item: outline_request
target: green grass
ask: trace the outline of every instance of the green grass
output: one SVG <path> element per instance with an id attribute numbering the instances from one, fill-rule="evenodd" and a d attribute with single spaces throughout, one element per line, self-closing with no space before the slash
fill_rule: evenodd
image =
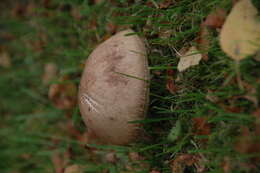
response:
<path id="1" fill-rule="evenodd" d="M 230 11 L 232 5 L 231 1 L 221 0 L 187 0 L 175 1 L 166 9 L 157 8 L 161 1 L 138 1 L 134 3 L 124 0 L 94 4 L 87 0 L 52 0 L 48 8 L 37 1 L 34 15 L 15 17 L 10 14 L 15 4 L 8 1 L 1 2 L 0 43 L 2 49 L 10 54 L 12 64 L 10 68 L 0 68 L 0 173 L 7 173 L 14 172 L 39 173 L 54 172 L 54 166 L 51 159 L 54 153 L 63 153 L 70 150 L 71 156 L 65 166 L 74 164 L 81 165 L 86 172 L 102 172 L 107 170 L 111 173 L 123 172 L 127 163 L 133 167 L 141 167 L 131 172 L 149 172 L 152 168 L 165 173 L 171 172 L 171 162 L 183 154 L 196 154 L 204 158 L 205 172 L 212 173 L 223 172 L 221 165 L 227 161 L 231 168 L 230 172 L 255 172 L 260 169 L 260 165 L 252 159 L 252 153 L 238 153 L 234 147 L 239 139 L 242 126 L 248 127 L 253 132 L 255 120 L 251 113 L 256 110 L 256 106 L 250 100 L 243 98 L 248 90 L 240 88 L 236 81 L 237 71 L 235 62 L 221 51 L 218 41 L 218 34 L 216 30 L 210 30 L 211 35 L 208 61 L 201 61 L 199 65 L 193 67 L 182 73 L 177 73 L 176 69 L 179 59 L 175 51 L 187 46 L 194 45 L 200 29 L 200 25 L 208 14 L 218 7 Z M 42 77 L 45 64 L 51 62 L 56 64 L 60 70 L 58 76 L 52 83 L 59 83 L 58 78 L 66 75 L 70 82 L 78 86 L 84 61 L 95 47 L 111 34 L 106 27 L 108 23 L 112 23 L 120 29 L 132 27 L 140 36 L 145 38 L 148 50 L 148 54 L 151 77 L 150 102 L 147 119 L 137 122 L 144 124 L 146 138 L 128 146 L 94 146 L 99 149 L 99 155 L 94 157 L 89 148 L 93 146 L 83 147 L 75 137 L 71 135 L 66 125 L 71 119 L 75 128 L 83 133 L 86 128 L 80 116 L 78 105 L 67 111 L 56 108 L 48 98 L 49 85 L 42 84 Z M 260 95 L 260 63 L 251 57 L 240 62 L 241 79 L 257 90 L 255 96 L 259 101 Z M 193 117 L 205 117 L 210 125 L 210 135 L 194 135 Z M 179 78 L 175 83 L 179 89 L 175 94 L 171 94 L 166 88 L 167 77 L 166 72 L 170 63 L 175 71 L 174 79 Z M 115 164 L 104 162 L 99 156 L 113 149 L 120 159 Z M 142 161 L 129 161 L 128 152 L 138 152 L 146 158 Z M 212 95 L 218 98 L 218 104 L 207 100 L 208 90 L 213 91 Z M 77 19 L 71 15 L 71 9 L 78 9 L 82 19 Z M 171 36 L 166 38 L 161 36 L 162 31 L 171 30 Z M 185 172 L 196 172 L 195 165 L 186 167 Z M 3 36 L 10 34 L 14 37 L 10 39 Z M 43 44 L 36 49 L 32 44 Z M 228 108 L 240 109 L 232 112 Z M 207 142 L 200 141 L 207 138 Z M 34 1 L 21 1 L 25 3 Z"/>

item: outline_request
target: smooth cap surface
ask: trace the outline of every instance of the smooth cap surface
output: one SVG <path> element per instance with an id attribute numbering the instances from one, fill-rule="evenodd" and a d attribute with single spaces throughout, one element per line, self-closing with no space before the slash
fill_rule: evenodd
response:
<path id="1" fill-rule="evenodd" d="M 129 123 L 129 121 L 141 120 L 145 117 L 147 104 L 148 104 L 148 94 L 149 90 L 147 81 L 149 76 L 145 45 L 141 39 L 136 35 L 125 36 L 134 31 L 130 30 L 126 30 L 118 33 L 98 46 L 90 55 L 86 62 L 84 71 L 81 79 L 79 95 L 79 100 L 80 110 L 84 120 L 90 133 L 104 143 L 109 144 L 115 144 L 120 145 L 127 144 L 135 140 L 139 133 L 140 129 L 140 124 Z"/>

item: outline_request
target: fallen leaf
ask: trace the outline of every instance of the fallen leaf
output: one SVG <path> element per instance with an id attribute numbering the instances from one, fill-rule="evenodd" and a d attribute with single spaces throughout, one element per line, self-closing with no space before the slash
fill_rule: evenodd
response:
<path id="1" fill-rule="evenodd" d="M 209 60 L 208 59 L 208 50 L 210 47 L 210 33 L 208 27 L 202 23 L 200 26 L 200 31 L 198 35 L 198 39 L 197 37 L 196 41 L 198 44 L 198 48 L 202 53 L 202 59 L 205 61 Z"/>
<path id="2" fill-rule="evenodd" d="M 81 132 L 77 130 L 73 125 L 73 124 L 72 120 L 68 120 L 66 125 L 66 129 L 67 129 L 71 136 L 73 136 L 77 138 L 81 138 L 83 134 L 79 133 Z"/>
<path id="3" fill-rule="evenodd" d="M 154 169 L 149 172 L 150 173 L 162 173 L 159 171 Z"/>
<path id="4" fill-rule="evenodd" d="M 24 3 L 17 3 L 13 6 L 15 7 L 11 10 L 11 15 L 14 17 L 24 17 L 26 14 L 26 9 L 27 11 L 26 6 Z"/>
<path id="5" fill-rule="evenodd" d="M 229 157 L 225 157 L 223 162 L 222 162 L 221 166 L 224 172 L 225 173 L 230 173 L 231 169 L 231 162 Z"/>
<path id="6" fill-rule="evenodd" d="M 66 168 L 64 172 L 65 173 L 83 173 L 83 171 L 82 167 L 78 166 L 80 165 L 73 164 L 75 165 L 71 165 L 67 167 Z"/>
<path id="7" fill-rule="evenodd" d="M 161 76 L 162 74 L 163 73 L 159 70 L 153 70 L 152 73 L 156 76 Z"/>
<path id="8" fill-rule="evenodd" d="M 251 152 L 254 153 L 260 153 L 260 138 L 259 140 L 260 134 L 260 108 L 257 109 L 257 110 L 252 113 L 255 118 L 256 118 L 255 125 L 254 135 L 256 138 L 254 141 L 253 145 L 251 147 Z M 256 162 L 257 163 L 259 163 L 260 161 L 260 157 L 258 154 L 257 156 L 253 158 Z"/>
<path id="9" fill-rule="evenodd" d="M 32 157 L 32 155 L 27 153 L 23 153 L 25 154 L 21 154 L 21 158 L 27 160 L 31 159 Z"/>
<path id="10" fill-rule="evenodd" d="M 54 153 L 51 158 L 53 164 L 55 169 L 55 173 L 63 173 L 64 171 L 64 164 L 63 159 L 60 153 Z"/>
<path id="11" fill-rule="evenodd" d="M 107 22 L 106 29 L 107 33 L 112 35 L 116 33 L 118 28 L 117 25 L 116 25 L 113 23 L 109 22 L 108 24 Z"/>
<path id="12" fill-rule="evenodd" d="M 185 167 L 190 166 L 191 166 L 200 160 L 200 157 L 198 155 L 188 154 L 180 154 L 182 155 L 178 155 L 171 163 L 172 173 L 183 173 L 185 168 Z"/>
<path id="13" fill-rule="evenodd" d="M 0 54 L 0 66 L 4 67 L 5 68 L 10 68 L 11 66 L 11 59 L 9 53 L 5 51 L 1 51 Z"/>
<path id="14" fill-rule="evenodd" d="M 251 0 L 241 0 L 236 3 L 231 12 L 228 16 L 222 28 L 220 35 L 220 44 L 223 51 L 234 60 L 240 60 L 245 58 L 256 53 L 256 52 L 260 50 L 260 25 L 257 9 L 252 5 Z"/>
<path id="15" fill-rule="evenodd" d="M 144 156 L 143 158 L 139 153 L 135 152 L 129 152 L 128 156 L 130 161 L 139 161 L 144 160 Z"/>
<path id="16" fill-rule="evenodd" d="M 102 0 L 94 0 L 95 5 L 96 4 L 100 4 L 106 1 Z"/>
<path id="17" fill-rule="evenodd" d="M 52 1 L 53 0 L 42 0 L 42 3 L 45 8 L 51 8 L 52 4 L 51 5 Z"/>
<path id="18" fill-rule="evenodd" d="M 44 50 L 44 48 L 47 44 L 48 40 L 47 35 L 43 32 L 39 32 L 37 35 L 37 39 L 32 41 L 29 41 L 29 43 L 33 50 L 40 53 Z"/>
<path id="19" fill-rule="evenodd" d="M 16 38 L 13 34 L 6 31 L 7 32 L 3 32 L 3 30 L 0 34 L 0 40 L 2 45 L 3 43 L 11 41 L 15 39 Z"/>
<path id="20" fill-rule="evenodd" d="M 260 108 L 257 109 L 257 110 L 252 113 L 255 118 L 256 118 L 255 125 L 255 134 L 258 136 L 260 136 Z"/>
<path id="21" fill-rule="evenodd" d="M 206 118 L 204 117 L 196 117 L 192 119 L 193 122 L 193 126 L 194 134 L 199 136 L 200 135 L 210 135 L 211 131 L 211 125 L 208 123 Z M 203 142 L 207 142 L 207 141 L 206 137 L 205 139 L 202 139 L 199 141 Z"/>
<path id="22" fill-rule="evenodd" d="M 241 107 L 226 106 L 226 105 L 222 103 L 222 104 L 219 105 L 225 110 L 225 111 L 233 113 L 241 113 L 243 111 Z"/>
<path id="23" fill-rule="evenodd" d="M 107 153 L 105 156 L 105 160 L 110 163 L 115 163 L 119 160 L 118 159 L 115 153 L 113 152 L 109 152 L 111 153 Z"/>
<path id="24" fill-rule="evenodd" d="M 174 70 L 172 69 L 167 69 L 167 82 L 166 87 L 170 93 L 175 94 L 177 90 L 176 86 L 175 88 L 174 80 L 173 75 L 174 77 Z M 169 67 L 171 67 L 170 64 Z"/>
<path id="25" fill-rule="evenodd" d="M 190 47 L 190 49 L 185 53 L 186 54 L 182 56 L 181 55 L 180 60 L 177 67 L 178 71 L 182 72 L 191 67 L 192 66 L 198 65 L 201 59 L 202 59 L 202 55 L 200 54 L 196 48 L 197 47 Z"/>
<path id="26" fill-rule="evenodd" d="M 153 8 L 155 7 L 154 3 L 151 1 L 146 1 L 145 5 L 148 7 Z"/>
<path id="27" fill-rule="evenodd" d="M 250 169 L 255 169 L 257 165 L 260 161 L 260 156 L 255 153 L 260 153 L 260 138 L 259 140 L 260 132 L 260 109 L 258 108 L 257 110 L 252 113 L 252 114 L 256 119 L 255 123 L 254 124 L 254 129 L 250 130 L 248 127 L 244 126 L 241 127 L 240 130 L 241 131 L 237 138 L 237 142 L 236 142 L 234 147 L 237 152 L 244 154 L 253 154 L 256 155 L 250 158 L 251 162 L 251 164 L 250 165 L 244 162 L 242 164 L 246 167 L 250 167 Z"/>
<path id="28" fill-rule="evenodd" d="M 160 3 L 159 4 L 159 8 L 162 9 L 166 9 L 167 8 L 175 2 L 171 0 L 164 0 Z"/>
<path id="29" fill-rule="evenodd" d="M 34 16 L 36 11 L 36 4 L 34 2 L 30 2 L 30 4 L 29 2 L 27 6 L 26 9 L 27 7 L 27 11 L 26 15 L 29 17 Z"/>
<path id="30" fill-rule="evenodd" d="M 220 8 L 217 9 L 213 12 L 209 14 L 203 24 L 206 26 L 216 29 L 217 28 L 221 28 L 225 21 L 226 15 L 226 11 L 224 9 Z"/>
<path id="31" fill-rule="evenodd" d="M 78 7 L 73 7 L 71 11 L 70 12 L 71 16 L 76 20 L 78 20 L 78 21 L 82 19 L 82 14 L 81 16 L 80 8 Z"/>
<path id="32" fill-rule="evenodd" d="M 49 92 L 48 94 L 49 98 L 57 108 L 62 109 L 69 109 L 73 108 L 76 104 L 77 100 L 77 88 L 75 84 L 70 82 L 67 82 L 66 80 L 66 84 L 63 80 L 64 83 L 58 84 L 54 84 L 50 85 Z"/>
<path id="33" fill-rule="evenodd" d="M 56 65 L 57 64 L 51 63 L 47 63 L 44 67 L 44 73 L 42 79 L 44 85 L 45 83 L 45 85 L 49 83 L 56 78 L 58 73 L 58 69 Z"/>
<path id="34" fill-rule="evenodd" d="M 245 154 L 246 152 L 247 154 L 252 144 L 252 137 L 250 132 L 248 128 L 248 127 L 243 126 L 242 128 L 241 126 L 241 135 L 239 137 L 237 142 L 235 146 L 235 150 L 239 152 Z"/>

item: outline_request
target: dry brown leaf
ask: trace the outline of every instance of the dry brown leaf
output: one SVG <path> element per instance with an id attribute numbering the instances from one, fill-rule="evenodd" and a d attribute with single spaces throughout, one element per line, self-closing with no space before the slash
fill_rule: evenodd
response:
<path id="1" fill-rule="evenodd" d="M 14 40 L 16 37 L 11 33 L 7 32 L 3 32 L 1 33 L 0 34 L 0 40 L 4 42 L 6 42 Z"/>
<path id="2" fill-rule="evenodd" d="M 208 15 L 206 19 L 200 26 L 200 30 L 199 35 L 196 41 L 197 41 L 198 45 L 198 49 L 202 52 L 202 59 L 205 61 L 209 60 L 208 59 L 208 50 L 210 47 L 210 35 L 209 28 L 213 28 L 216 29 L 221 28 L 225 21 L 226 17 L 226 12 L 224 9 L 218 8 L 213 12 Z"/>
<path id="3" fill-rule="evenodd" d="M 235 150 L 243 154 L 255 154 L 260 152 L 260 141 L 258 137 L 259 137 L 259 119 L 258 119 L 260 115 L 257 114 L 260 112 L 258 109 L 257 111 L 252 114 L 254 114 L 256 113 L 258 118 L 256 120 L 255 127 L 255 131 L 253 131 L 251 132 L 248 127 L 241 127 L 242 132 L 240 136 L 239 135 L 238 140 L 235 146 Z M 260 157 L 256 155 L 250 159 L 256 163 L 259 163 L 260 161 Z"/>
<path id="4" fill-rule="evenodd" d="M 35 15 L 36 8 L 36 4 L 34 2 L 30 2 L 30 4 L 29 2 L 26 8 L 27 8 L 27 14 L 26 15 L 30 17 L 34 15 Z"/>
<path id="5" fill-rule="evenodd" d="M 5 51 L 1 51 L 0 54 L 0 66 L 4 67 L 5 68 L 10 68 L 11 66 L 11 59 L 9 53 Z"/>
<path id="6" fill-rule="evenodd" d="M 183 173 L 186 166 L 191 166 L 197 162 L 199 162 L 200 158 L 199 156 L 191 154 L 182 154 L 178 156 L 171 162 L 172 173 Z"/>
<path id="7" fill-rule="evenodd" d="M 44 73 L 42 78 L 43 84 L 47 85 L 45 84 L 47 84 L 56 78 L 58 73 L 58 69 L 56 65 L 57 64 L 51 63 L 47 63 L 44 67 Z"/>
<path id="8" fill-rule="evenodd" d="M 151 72 L 156 76 L 158 76 L 162 75 L 162 72 L 160 70 L 155 70 Z"/>
<path id="9" fill-rule="evenodd" d="M 30 47 L 35 51 L 41 53 L 44 49 L 44 48 L 46 45 L 48 41 L 48 37 L 47 36 L 44 32 L 39 32 L 37 35 L 37 40 L 29 41 Z"/>
<path id="10" fill-rule="evenodd" d="M 84 134 L 79 133 L 81 132 L 77 130 L 73 125 L 73 124 L 72 120 L 68 120 L 66 126 L 67 124 L 66 128 L 72 137 L 73 136 L 77 138 L 82 138 L 80 137 Z"/>
<path id="11" fill-rule="evenodd" d="M 256 138 L 252 146 L 251 145 L 251 150 L 249 150 L 253 153 L 260 153 L 260 138 L 259 140 L 260 134 L 260 108 L 258 108 L 254 113 L 253 111 L 253 116 L 256 118 L 255 125 L 254 135 Z M 255 157 L 252 159 L 256 161 L 256 163 L 259 163 L 260 161 L 260 157 L 259 155 Z"/>
<path id="12" fill-rule="evenodd" d="M 105 160 L 110 163 L 115 163 L 119 160 L 118 159 L 115 153 L 113 152 L 109 152 L 111 153 L 107 153 L 105 156 Z"/>
<path id="13" fill-rule="evenodd" d="M 184 55 L 180 57 L 180 60 L 177 67 L 178 71 L 182 72 L 191 67 L 192 66 L 198 65 L 201 59 L 202 59 L 202 55 L 200 54 L 196 48 L 196 47 L 192 46 L 194 47 L 190 47 L 190 48 Z"/>
<path id="14" fill-rule="evenodd" d="M 231 169 L 231 166 L 230 159 L 231 158 L 225 157 L 223 162 L 222 162 L 221 166 L 224 172 L 225 173 L 230 173 Z"/>
<path id="15" fill-rule="evenodd" d="M 62 109 L 69 109 L 73 108 L 76 104 L 77 100 L 77 88 L 75 84 L 70 82 L 66 82 L 68 83 L 56 84 L 54 84 L 50 85 L 49 92 L 48 94 L 49 98 L 57 108 Z"/>
<path id="16" fill-rule="evenodd" d="M 108 24 L 107 22 L 106 29 L 107 33 L 112 35 L 116 33 L 118 29 L 118 26 L 113 23 L 109 22 Z"/>
<path id="17" fill-rule="evenodd" d="M 83 171 L 82 167 L 79 166 L 79 165 L 73 164 L 75 165 L 71 165 L 66 168 L 64 172 L 65 173 L 83 173 Z"/>
<path id="18" fill-rule="evenodd" d="M 222 28 L 220 35 L 220 44 L 223 51 L 229 56 L 235 60 L 240 60 L 245 58 L 256 53 L 256 52 L 260 50 L 260 25 L 257 9 L 253 5 L 250 0 L 239 0 L 233 8 L 231 12 L 228 16 Z"/>
<path id="19" fill-rule="evenodd" d="M 257 110 L 253 112 L 253 116 L 256 118 L 255 127 L 256 125 L 255 130 L 255 134 L 258 136 L 260 136 L 260 108 L 257 109 Z"/>
<path id="20" fill-rule="evenodd" d="M 139 161 L 144 160 L 144 156 L 143 158 L 139 153 L 135 152 L 130 152 L 128 155 L 130 161 Z"/>
<path id="21" fill-rule="evenodd" d="M 54 153 L 51 158 L 53 164 L 55 169 L 55 173 L 63 173 L 64 171 L 64 164 L 63 159 L 61 155 L 62 154 L 56 153 Z"/>
<path id="22" fill-rule="evenodd" d="M 175 2 L 172 0 L 164 0 L 160 3 L 159 4 L 159 8 L 162 9 L 166 9 L 167 8 Z"/>
<path id="23" fill-rule="evenodd" d="M 150 173 L 162 173 L 159 171 L 154 169 L 149 172 Z"/>
<path id="24" fill-rule="evenodd" d="M 50 8 L 51 6 L 52 0 L 42 0 L 42 3 L 45 8 Z"/>
<path id="25" fill-rule="evenodd" d="M 166 87 L 170 93 L 175 94 L 177 90 L 176 86 L 175 85 L 173 75 L 174 77 L 174 70 L 172 69 L 167 69 L 167 80 Z M 169 67 L 171 67 L 170 64 Z"/>
<path id="26" fill-rule="evenodd" d="M 217 8 L 219 9 L 215 9 L 217 10 L 209 14 L 204 22 L 204 25 L 215 29 L 217 28 L 221 28 L 225 21 L 226 15 L 226 11 L 223 9 L 221 8 Z"/>
<path id="27" fill-rule="evenodd" d="M 81 20 L 82 18 L 81 11 L 80 13 L 80 8 L 78 7 L 73 7 L 71 11 L 70 12 L 71 16 L 76 20 Z"/>
<path id="28" fill-rule="evenodd" d="M 104 0 L 94 0 L 95 5 L 96 4 L 100 4 L 104 2 Z"/>
<path id="29" fill-rule="evenodd" d="M 252 144 L 252 138 L 251 134 L 252 135 L 249 130 L 248 127 L 243 126 L 242 128 L 241 126 L 241 132 L 242 130 L 241 137 L 240 135 L 236 145 L 235 146 L 235 150 L 241 153 L 244 153 L 242 154 L 248 153 L 249 150 Z"/>
<path id="30" fill-rule="evenodd" d="M 22 3 L 17 3 L 13 6 L 15 7 L 11 10 L 11 15 L 14 17 L 24 17 L 26 14 L 26 5 Z"/>
<path id="31" fill-rule="evenodd" d="M 202 53 L 202 59 L 205 61 L 209 60 L 208 59 L 208 50 L 210 47 L 210 33 L 208 27 L 202 23 L 200 26 L 200 31 L 197 39 L 196 40 L 197 44 L 198 42 L 198 48 Z"/>
<path id="32" fill-rule="evenodd" d="M 206 118 L 204 117 L 196 117 L 191 120 L 193 120 L 193 124 L 194 134 L 197 135 L 210 135 L 211 131 L 211 125 L 208 123 Z M 207 142 L 207 139 L 202 139 L 201 142 Z"/>

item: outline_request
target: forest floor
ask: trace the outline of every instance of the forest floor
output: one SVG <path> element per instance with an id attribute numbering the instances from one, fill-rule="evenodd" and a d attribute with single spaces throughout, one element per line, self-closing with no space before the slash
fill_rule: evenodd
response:
<path id="1" fill-rule="evenodd" d="M 260 123 L 260 110 L 259 106 L 260 90 L 260 71 L 259 52 L 241 60 L 234 60 L 221 49 L 220 34 L 223 24 L 237 2 L 229 0 L 112 0 L 105 1 L 95 0 L 34 0 L 1 0 L 0 5 L 0 132 L 0 173 L 7 173 L 100 173 L 142 172 L 147 173 L 215 173 L 222 172 L 227 173 L 258 172 L 260 168 Z M 117 32 L 131 27 L 140 37 L 144 38 L 147 48 L 151 78 L 149 107 L 146 119 L 140 122 L 144 124 L 145 133 L 148 137 L 128 146 L 87 145 L 85 139 L 87 128 L 81 118 L 77 102 L 77 91 L 85 60 L 95 47 Z M 180 60 L 191 53 L 190 58 L 197 62 L 193 65 L 188 65 L 185 70 L 179 70 Z M 252 1 L 259 9 L 258 1 Z M 234 26 L 239 30 L 242 26 Z M 188 52 L 194 49 L 196 53 Z"/>

